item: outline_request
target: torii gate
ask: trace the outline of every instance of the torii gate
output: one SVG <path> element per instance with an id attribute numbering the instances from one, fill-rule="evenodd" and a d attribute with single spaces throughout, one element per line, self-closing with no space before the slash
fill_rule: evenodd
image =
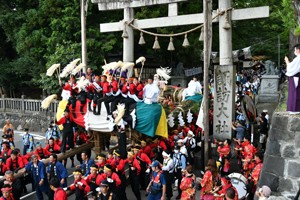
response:
<path id="1" fill-rule="evenodd" d="M 133 25 L 142 29 L 165 27 L 186 25 L 203 24 L 204 20 L 204 14 L 202 13 L 183 15 L 178 15 L 178 2 L 183 2 L 188 0 L 105 0 L 92 0 L 92 3 L 97 3 L 100 11 L 109 10 L 113 10 L 124 9 L 124 19 L 119 22 L 100 24 L 100 32 L 109 32 L 124 31 L 125 28 L 129 36 L 123 39 L 123 62 L 134 62 L 134 36 L 133 29 L 124 23 L 132 22 Z M 231 122 L 233 121 L 234 111 L 234 102 L 235 92 L 234 88 L 235 84 L 235 69 L 232 62 L 232 30 L 223 28 L 225 22 L 231 24 L 231 20 L 243 20 L 269 17 L 269 8 L 268 6 L 231 10 L 231 0 L 219 0 L 219 12 L 230 10 L 230 12 L 215 19 L 213 22 L 219 22 L 220 48 L 220 63 L 221 67 L 216 68 L 215 78 L 223 81 L 219 82 L 215 81 L 215 93 L 214 108 L 215 112 L 214 121 L 214 132 L 216 132 L 216 138 L 222 139 L 227 138 L 231 138 Z M 139 7 L 159 5 L 157 4 L 168 4 L 168 17 L 163 17 L 139 20 L 134 19 L 134 8 Z M 218 12 L 214 11 L 212 17 L 216 16 Z M 221 98 L 216 97 L 221 95 Z M 218 83 L 223 83 L 219 85 Z"/>

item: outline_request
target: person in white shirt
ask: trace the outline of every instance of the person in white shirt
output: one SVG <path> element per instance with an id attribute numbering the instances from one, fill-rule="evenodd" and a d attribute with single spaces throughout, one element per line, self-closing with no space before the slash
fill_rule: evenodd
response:
<path id="1" fill-rule="evenodd" d="M 181 139 L 180 138 L 177 142 L 177 143 L 180 148 L 180 150 L 179 151 L 187 157 L 188 157 L 188 153 L 186 148 L 184 144 L 184 141 Z"/>
<path id="2" fill-rule="evenodd" d="M 202 94 L 202 86 L 199 81 L 198 81 L 196 77 L 192 77 L 194 78 L 189 82 L 188 86 L 189 87 L 185 89 L 182 94 L 182 100 L 184 101 L 187 96 L 193 96 L 197 94 Z"/>
<path id="3" fill-rule="evenodd" d="M 266 109 L 262 111 L 267 115 L 265 117 L 267 120 L 269 124 L 269 118 L 268 109 L 267 111 Z"/>
<path id="4" fill-rule="evenodd" d="M 164 157 L 162 168 L 164 176 L 166 180 L 166 195 L 167 199 L 171 199 L 171 198 L 173 195 L 172 188 L 173 176 L 174 168 L 174 164 L 173 159 L 172 159 L 170 154 L 169 154 L 165 151 L 162 152 L 163 159 Z"/>
<path id="5" fill-rule="evenodd" d="M 288 58 L 289 57 L 285 57 L 285 61 L 287 65 L 286 70 L 287 68 L 286 76 L 290 77 L 289 78 L 288 92 L 287 105 L 287 111 L 288 111 L 292 114 L 298 114 L 300 111 L 300 89 L 299 85 L 300 75 L 300 44 L 298 44 L 294 46 L 294 53 L 296 56 L 291 63 Z"/>
<path id="6" fill-rule="evenodd" d="M 158 97 L 160 93 L 160 91 L 158 85 L 153 83 L 153 76 L 151 76 L 148 78 L 148 82 L 143 89 L 144 101 L 144 103 L 148 104 L 157 103 L 158 101 Z"/>
<path id="7" fill-rule="evenodd" d="M 189 130 L 186 137 L 183 139 L 183 143 L 184 143 L 187 150 L 188 156 L 188 161 L 191 165 L 193 163 L 193 159 L 194 155 L 193 156 L 193 151 L 196 147 L 196 141 L 194 137 L 195 136 L 191 130 Z"/>

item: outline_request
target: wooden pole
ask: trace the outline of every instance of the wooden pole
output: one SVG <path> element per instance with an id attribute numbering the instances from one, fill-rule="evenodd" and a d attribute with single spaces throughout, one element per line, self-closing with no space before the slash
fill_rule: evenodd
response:
<path id="1" fill-rule="evenodd" d="M 208 100 L 209 92 L 208 87 L 209 79 L 208 74 L 210 62 L 211 47 L 212 29 L 212 19 L 211 12 L 212 4 L 211 0 L 203 0 L 204 18 L 204 70 L 204 92 L 203 96 L 204 102 L 203 100 L 204 126 L 204 165 L 206 165 L 208 161 L 209 157 L 209 113 L 209 98 Z"/>
<path id="2" fill-rule="evenodd" d="M 85 64 L 84 65 L 83 69 L 83 73 L 86 73 L 86 69 L 87 61 L 86 62 L 87 54 L 86 37 L 86 16 L 85 7 L 87 2 L 86 1 L 88 0 L 81 0 L 81 14 L 81 35 L 82 51 L 82 58 L 81 63 Z"/>
<path id="3" fill-rule="evenodd" d="M 84 151 L 88 149 L 90 149 L 94 147 L 94 142 L 92 141 L 88 143 L 86 143 L 78 147 L 71 150 L 66 151 L 65 153 L 61 153 L 57 155 L 58 157 L 57 159 L 60 161 L 64 160 L 68 158 Z M 19 170 L 18 173 L 14 174 L 14 177 L 17 178 L 24 176 L 25 170 L 25 168 L 23 168 Z M 49 159 L 44 159 L 40 161 L 42 162 L 47 166 L 49 162 Z"/>

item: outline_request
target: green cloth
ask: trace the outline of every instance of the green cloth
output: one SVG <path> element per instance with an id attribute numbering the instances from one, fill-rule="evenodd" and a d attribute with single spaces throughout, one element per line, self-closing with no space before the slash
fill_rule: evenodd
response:
<path id="1" fill-rule="evenodd" d="M 195 94 L 194 96 L 190 96 L 186 97 L 185 101 L 188 100 L 194 101 L 197 102 L 201 102 L 203 97 L 201 94 Z"/>
<path id="2" fill-rule="evenodd" d="M 136 105 L 136 109 L 137 123 L 135 129 L 136 130 L 143 134 L 147 135 L 154 138 L 156 131 L 161 115 L 162 111 L 161 105 L 157 103 L 152 104 L 138 103 Z"/>

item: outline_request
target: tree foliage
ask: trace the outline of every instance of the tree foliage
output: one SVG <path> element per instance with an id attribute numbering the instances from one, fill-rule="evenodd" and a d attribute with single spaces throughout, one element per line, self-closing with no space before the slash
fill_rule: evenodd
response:
<path id="1" fill-rule="evenodd" d="M 81 57 L 80 0 L 11 0 L 9 1 L 1 1 L 0 8 L 0 86 L 7 90 L 19 90 L 23 87 L 40 87 L 49 93 L 58 92 L 57 77 L 45 77 L 45 72 L 53 63 L 61 63 L 62 68 L 71 60 Z M 296 27 L 296 23 L 291 0 L 269 0 L 265 1 L 255 0 L 236 0 L 232 2 L 234 8 L 242 8 L 266 5 L 270 5 L 270 18 L 233 22 L 233 49 L 239 49 L 249 46 L 253 46 L 254 54 L 269 56 L 274 59 L 278 57 L 277 48 L 277 36 L 281 35 L 281 43 L 286 44 L 280 46 L 282 52 L 287 51 L 289 29 Z M 99 23 L 116 22 L 123 19 L 123 10 L 102 12 L 98 11 L 97 5 L 89 3 L 87 18 L 87 32 L 88 66 L 100 70 L 103 63 L 104 58 L 108 58 L 108 53 L 120 54 L 122 50 L 122 42 L 121 33 L 99 33 Z M 162 66 L 174 65 L 179 61 L 183 62 L 185 67 L 201 65 L 200 59 L 203 43 L 199 41 L 200 30 L 187 35 L 191 46 L 187 48 L 182 47 L 184 36 L 174 38 L 175 52 L 166 51 L 170 38 L 159 38 L 161 49 L 155 52 L 152 48 L 154 37 L 145 35 L 146 45 L 142 46 L 138 45 L 139 32 L 135 31 L 135 57 L 143 56 L 155 58 Z M 167 5 L 158 6 L 139 8 L 135 9 L 135 19 L 141 19 L 168 16 Z M 202 3 L 197 0 L 191 0 L 179 4 L 179 15 L 202 12 Z M 149 31 L 163 33 L 173 33 L 185 31 L 196 26 L 183 26 L 179 27 L 157 28 Z M 213 24 L 213 51 L 218 51 L 218 24 Z M 217 4 L 214 0 L 212 8 L 217 9 Z"/>

